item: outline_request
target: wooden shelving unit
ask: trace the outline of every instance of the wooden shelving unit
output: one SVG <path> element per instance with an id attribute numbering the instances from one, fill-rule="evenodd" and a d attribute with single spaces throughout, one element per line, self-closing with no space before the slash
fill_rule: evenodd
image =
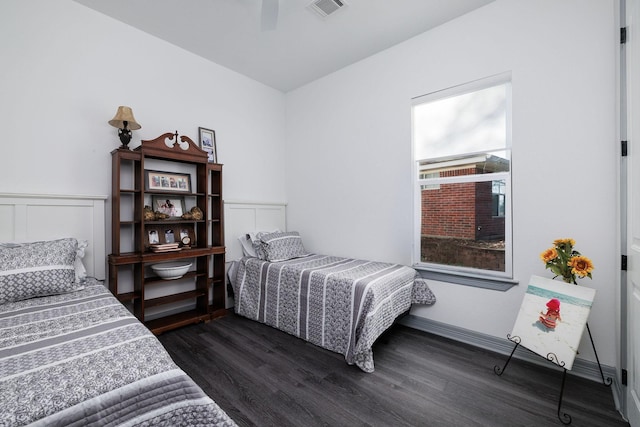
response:
<path id="1" fill-rule="evenodd" d="M 211 319 L 226 313 L 224 288 L 225 260 L 222 184 L 222 164 L 207 163 L 207 153 L 199 148 L 191 139 L 176 132 L 164 134 L 153 140 L 145 140 L 136 150 L 116 149 L 112 153 L 112 252 L 109 256 L 109 286 L 112 293 L 123 303 L 152 331 L 157 334 L 181 326 Z M 196 205 L 202 213 L 201 219 L 173 217 L 167 219 L 145 218 L 145 206 L 151 206 L 154 197 L 184 200 L 185 213 Z M 166 230 L 170 228 L 183 231 L 193 237 L 192 242 L 176 251 L 156 253 L 150 250 L 149 231 Z M 150 188 L 148 170 L 158 171 L 158 164 L 163 172 L 189 177 L 190 188 L 183 190 Z M 179 279 L 165 280 L 153 275 L 150 265 L 181 260 L 193 262 L 190 271 Z M 154 290 L 164 288 L 160 297 Z M 155 313 L 149 314 L 150 309 L 156 309 Z"/>

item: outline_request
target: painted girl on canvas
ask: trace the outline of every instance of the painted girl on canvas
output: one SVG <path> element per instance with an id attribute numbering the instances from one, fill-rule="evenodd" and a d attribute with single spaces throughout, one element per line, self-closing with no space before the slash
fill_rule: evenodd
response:
<path id="1" fill-rule="evenodd" d="M 553 298 L 548 301 L 546 305 L 547 309 L 546 313 L 540 312 L 539 321 L 548 329 L 555 329 L 558 321 L 562 321 L 560 314 L 560 302 L 557 298 Z"/>

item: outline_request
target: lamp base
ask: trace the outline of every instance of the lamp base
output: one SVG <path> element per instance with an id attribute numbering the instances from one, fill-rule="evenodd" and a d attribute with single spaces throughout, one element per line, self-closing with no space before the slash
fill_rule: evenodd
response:
<path id="1" fill-rule="evenodd" d="M 128 128 L 118 129 L 118 135 L 120 140 L 122 144 L 119 148 L 121 149 L 125 149 L 129 150 L 129 149 L 128 145 L 132 137 L 131 130 L 127 129 Z"/>

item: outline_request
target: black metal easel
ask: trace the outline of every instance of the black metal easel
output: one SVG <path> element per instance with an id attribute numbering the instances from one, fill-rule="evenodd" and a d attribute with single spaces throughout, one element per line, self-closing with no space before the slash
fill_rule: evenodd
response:
<path id="1" fill-rule="evenodd" d="M 563 368 L 562 382 L 560 392 L 557 409 L 557 414 L 558 418 L 562 424 L 567 425 L 571 424 L 572 420 L 571 416 L 565 412 L 561 411 L 562 402 L 567 371 L 564 361 L 559 361 L 555 353 L 548 353 L 546 359 Z M 517 348 L 521 342 L 521 338 L 517 336 L 512 337 L 509 333 L 506 338 L 515 343 L 515 345 L 509 357 L 502 368 L 497 365 L 494 366 L 494 373 L 500 376 L 504 373 Z M 605 379 L 592 336 L 589 327 L 588 322 L 586 325 L 590 340 L 596 359 L 602 380 L 603 384 L 607 387 L 611 386 L 612 380 L 610 377 Z"/>

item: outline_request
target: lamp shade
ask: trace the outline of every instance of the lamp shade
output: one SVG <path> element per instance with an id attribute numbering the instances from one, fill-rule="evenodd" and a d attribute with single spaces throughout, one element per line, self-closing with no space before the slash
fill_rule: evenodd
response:
<path id="1" fill-rule="evenodd" d="M 126 106 L 119 106 L 116 114 L 113 119 L 108 122 L 111 125 L 117 128 L 122 129 L 126 127 L 131 130 L 137 130 L 141 128 L 141 126 L 135 119 L 131 108 Z M 128 124 L 125 126 L 125 122 Z"/>

